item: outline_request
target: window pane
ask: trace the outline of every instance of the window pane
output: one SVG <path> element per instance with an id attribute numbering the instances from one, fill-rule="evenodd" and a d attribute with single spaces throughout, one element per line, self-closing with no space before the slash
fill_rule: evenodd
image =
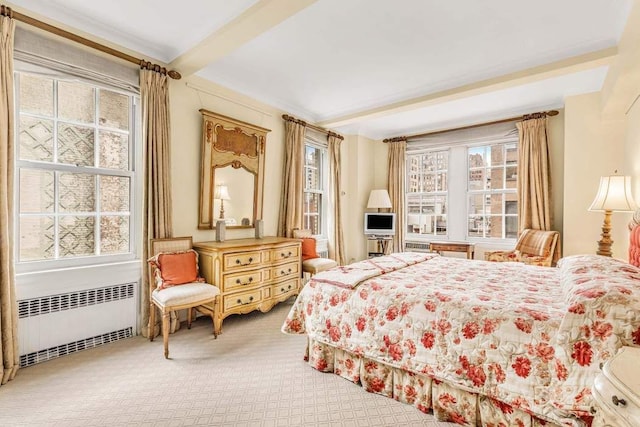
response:
<path id="1" fill-rule="evenodd" d="M 46 259 L 50 259 L 55 256 L 54 243 L 55 238 L 54 231 L 54 219 L 50 216 L 28 216 L 24 217 L 20 217 L 20 251 L 19 255 L 20 261 L 26 261 Z"/>
<path id="2" fill-rule="evenodd" d="M 444 172 L 439 172 L 437 176 L 437 186 L 436 191 L 447 191 L 447 173 L 446 171 Z"/>
<path id="3" fill-rule="evenodd" d="M 129 182 L 129 178 L 125 177 L 105 176 L 99 177 L 100 183 L 100 208 L 101 212 L 128 212 L 129 210 L 130 189 Z"/>
<path id="4" fill-rule="evenodd" d="M 86 127 L 67 124 L 65 123 L 59 123 L 58 128 L 58 162 L 63 163 L 74 164 L 80 166 L 94 166 L 94 129 Z"/>
<path id="5" fill-rule="evenodd" d="M 505 228 L 506 226 L 505 238 L 517 238 L 518 220 L 517 216 L 507 216 L 505 219 Z"/>
<path id="6" fill-rule="evenodd" d="M 34 118 L 20 115 L 20 159 L 25 160 L 29 160 L 53 162 L 53 121 L 51 120 Z"/>
<path id="7" fill-rule="evenodd" d="M 487 148 L 490 152 L 490 160 L 491 158 L 490 165 L 493 166 L 498 166 L 503 165 L 505 161 L 504 154 L 504 145 L 494 145 Z"/>
<path id="8" fill-rule="evenodd" d="M 53 80 L 33 75 L 21 74 L 20 79 L 20 86 L 19 90 L 20 102 L 20 111 L 25 112 L 52 117 L 54 112 Z"/>
<path id="9" fill-rule="evenodd" d="M 448 152 L 438 152 L 436 155 L 438 167 L 439 170 L 447 170 L 448 168 Z"/>
<path id="10" fill-rule="evenodd" d="M 488 224 L 487 237 L 496 238 L 503 238 L 503 226 L 502 224 L 503 216 L 490 216 L 488 219 Z"/>
<path id="11" fill-rule="evenodd" d="M 507 144 L 505 145 L 506 155 L 506 164 L 517 164 L 518 158 L 517 149 L 517 145 L 515 144 Z"/>
<path id="12" fill-rule="evenodd" d="M 95 211 L 95 176 L 88 174 L 82 174 L 63 172 L 59 172 L 59 208 L 60 212 L 91 212 Z"/>
<path id="13" fill-rule="evenodd" d="M 504 189 L 504 169 L 501 167 L 497 168 L 494 168 L 490 169 L 490 174 L 491 176 L 490 181 L 491 185 L 491 189 Z"/>
<path id="14" fill-rule="evenodd" d="M 485 189 L 485 168 L 481 169 L 471 169 L 469 172 L 469 191 L 477 191 Z"/>
<path id="15" fill-rule="evenodd" d="M 129 135 L 120 133 L 104 131 L 99 131 L 99 138 L 100 142 L 99 165 L 101 167 L 122 170 L 129 170 Z"/>
<path id="16" fill-rule="evenodd" d="M 502 194 L 492 194 L 489 199 L 490 201 L 486 211 L 487 214 L 502 214 L 503 212 L 503 208 L 502 204 L 503 196 Z"/>
<path id="17" fill-rule="evenodd" d="M 513 189 L 517 188 L 517 167 L 513 167 L 511 166 L 506 168 L 506 175 L 505 180 L 506 178 L 505 188 Z"/>
<path id="18" fill-rule="evenodd" d="M 321 173 L 321 151 L 317 148 L 309 146 L 305 146 L 305 175 L 306 179 L 305 184 L 305 189 L 317 190 L 321 190 L 322 186 Z"/>
<path id="19" fill-rule="evenodd" d="M 446 235 L 447 233 L 447 217 L 442 215 L 440 216 L 436 216 L 436 235 Z"/>
<path id="20" fill-rule="evenodd" d="M 95 89 L 85 84 L 72 82 L 58 82 L 58 118 L 76 122 L 92 124 L 95 123 Z"/>
<path id="21" fill-rule="evenodd" d="M 54 173 L 51 171 L 47 171 L 32 169 L 21 169 L 19 174 L 20 208 L 20 213 L 38 213 L 53 212 L 54 208 Z"/>
<path id="22" fill-rule="evenodd" d="M 102 254 L 110 254 L 125 253 L 129 252 L 129 217 L 125 216 L 102 216 L 100 219 L 100 246 Z"/>
<path id="23" fill-rule="evenodd" d="M 59 257 L 87 256 L 95 254 L 95 238 L 94 240 L 95 230 L 94 228 L 95 220 L 94 216 L 64 216 L 59 219 Z"/>
<path id="24" fill-rule="evenodd" d="M 99 93 L 99 126 L 116 128 L 124 130 L 129 130 L 129 100 L 128 96 L 102 89 Z"/>
<path id="25" fill-rule="evenodd" d="M 469 215 L 484 215 L 484 204 L 485 195 L 469 195 Z"/>
<path id="26" fill-rule="evenodd" d="M 468 150 L 469 154 L 468 167 L 470 168 L 474 168 L 487 166 L 485 151 L 485 147 L 473 147 Z"/>

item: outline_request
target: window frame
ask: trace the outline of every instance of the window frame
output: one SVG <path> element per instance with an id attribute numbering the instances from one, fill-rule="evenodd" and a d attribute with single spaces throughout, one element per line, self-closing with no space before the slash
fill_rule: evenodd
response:
<path id="1" fill-rule="evenodd" d="M 141 119 L 139 94 L 107 85 L 57 72 L 53 75 L 28 70 L 22 70 L 18 66 L 14 72 L 14 92 L 16 125 L 14 129 L 15 152 L 14 169 L 14 254 L 16 274 L 118 263 L 137 259 L 140 247 L 137 241 L 141 227 L 140 209 L 137 205 L 142 198 L 142 180 L 137 176 L 141 169 L 142 149 L 137 142 L 141 140 L 139 123 Z M 39 118 L 53 121 L 53 142 L 54 154 L 57 150 L 57 130 L 59 121 L 89 127 L 96 131 L 93 166 L 82 166 L 65 163 L 20 159 L 20 116 Z M 59 255 L 59 218 L 66 216 L 89 216 L 94 218 L 94 234 L 95 250 L 94 255 L 89 255 L 20 261 L 20 218 L 29 217 L 48 216 L 54 218 L 54 257 Z M 55 207 L 51 213 L 20 213 L 20 172 L 23 170 L 53 171 L 54 175 L 54 205 L 58 205 L 59 189 L 57 173 L 91 174 L 95 180 L 95 206 L 91 212 L 61 212 Z M 94 88 L 95 117 L 93 124 L 79 123 L 58 117 L 58 82 L 74 82 L 88 85 Z M 31 113 L 20 112 L 20 78 L 26 74 L 48 78 L 54 80 L 54 112 L 52 117 Z M 99 130 L 109 132 L 128 133 L 128 166 L 127 170 L 111 169 L 96 166 L 99 153 Z M 126 253 L 100 255 L 100 220 L 101 216 L 124 216 L 129 218 L 129 245 Z M 98 120 L 99 116 L 99 90 L 105 90 L 127 96 L 129 101 L 128 130 L 124 132 L 120 129 L 100 125 Z M 125 177 L 129 179 L 129 210 L 117 212 L 101 212 L 100 201 L 100 178 L 105 176 Z"/>
<path id="2" fill-rule="evenodd" d="M 404 229 L 406 242 L 427 243 L 433 241 L 464 241 L 489 247 L 509 247 L 514 245 L 517 239 L 513 238 L 478 237 L 469 235 L 468 229 L 469 207 L 469 187 L 468 180 L 470 168 L 469 169 L 468 148 L 491 145 L 503 145 L 515 143 L 517 151 L 519 143 L 517 133 L 515 135 L 479 138 L 471 142 L 463 142 L 439 143 L 410 150 L 404 155 L 407 166 L 409 156 L 430 152 L 449 150 L 448 168 L 447 219 L 447 235 L 441 235 L 409 233 Z M 409 225 L 407 219 L 408 211 L 407 206 L 409 193 L 407 184 L 405 192 L 405 224 Z M 410 172 L 407 168 L 405 178 L 408 182 Z M 517 195 L 517 185 L 514 193 Z"/>
<path id="3" fill-rule="evenodd" d="M 304 201 L 307 194 L 319 194 L 320 198 L 320 208 L 318 213 L 319 229 L 320 233 L 312 235 L 317 239 L 327 239 L 328 233 L 328 176 L 329 172 L 328 167 L 328 144 L 317 141 L 306 136 L 304 143 L 305 160 L 303 166 L 304 172 L 303 207 L 303 228 L 306 228 L 306 218 L 310 215 L 306 210 Z M 319 150 L 321 158 L 319 171 L 320 177 L 319 181 L 321 186 L 321 189 L 311 189 L 307 188 L 307 181 L 306 176 L 307 172 L 306 153 L 307 147 Z"/>

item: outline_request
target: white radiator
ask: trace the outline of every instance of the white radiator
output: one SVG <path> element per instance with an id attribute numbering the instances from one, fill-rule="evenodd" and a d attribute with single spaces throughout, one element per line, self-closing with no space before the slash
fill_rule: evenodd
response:
<path id="1" fill-rule="evenodd" d="M 430 246 L 428 242 L 427 243 L 423 242 L 405 242 L 405 251 L 410 252 L 430 252 Z"/>
<path id="2" fill-rule="evenodd" d="M 28 366 L 77 351 L 133 336 L 136 329 L 136 282 L 123 284 L 22 300 L 18 300 L 20 367 Z"/>

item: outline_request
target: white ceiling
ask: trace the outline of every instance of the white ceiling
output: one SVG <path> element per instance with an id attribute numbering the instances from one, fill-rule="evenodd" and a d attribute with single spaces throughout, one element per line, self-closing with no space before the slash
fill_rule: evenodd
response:
<path id="1" fill-rule="evenodd" d="M 565 96 L 600 90 L 607 71 L 607 62 L 619 40 L 633 0 L 539 0 L 535 3 L 511 0 L 295 0 L 187 0 L 177 3 L 165 0 L 107 1 L 59 0 L 18 0 L 9 5 L 33 12 L 165 62 L 232 89 L 307 120 L 347 133 L 356 133 L 376 139 L 481 122 L 551 108 L 561 108 Z M 228 34 L 247 34 L 234 43 L 229 43 Z"/>

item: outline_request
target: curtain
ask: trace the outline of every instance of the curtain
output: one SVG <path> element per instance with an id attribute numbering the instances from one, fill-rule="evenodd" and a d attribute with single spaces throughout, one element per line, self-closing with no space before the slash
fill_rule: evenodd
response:
<path id="1" fill-rule="evenodd" d="M 388 167 L 389 174 L 388 181 L 388 190 L 392 205 L 392 212 L 396 212 L 396 232 L 392 242 L 393 246 L 392 248 L 393 252 L 402 252 L 404 249 L 404 224 L 405 220 L 404 216 L 405 202 L 406 159 L 405 159 L 407 143 L 406 140 L 389 142 Z"/>
<path id="2" fill-rule="evenodd" d="M 537 114 L 516 124 L 519 133 L 518 166 L 517 184 L 518 190 L 517 204 L 519 219 L 519 233 L 528 228 L 542 230 L 551 230 L 550 168 L 546 127 L 547 121 L 545 114 Z"/>
<path id="3" fill-rule="evenodd" d="M 329 257 L 337 261 L 338 265 L 345 265 L 344 246 L 344 240 L 342 224 L 341 201 L 341 155 L 340 148 L 342 137 L 330 132 L 328 135 L 329 167 L 329 191 L 332 198 L 333 214 L 333 230 L 329 237 Z"/>
<path id="4" fill-rule="evenodd" d="M 144 197 L 143 228 L 143 276 L 141 294 L 143 335 L 147 337 L 151 331 L 156 336 L 159 332 L 159 322 L 161 317 L 157 316 L 158 321 L 157 325 L 149 325 L 150 294 L 147 262 L 149 251 L 149 239 L 172 237 L 172 209 L 170 167 L 170 128 L 168 79 L 167 74 L 146 68 L 147 64 L 143 64 L 140 74 L 140 84 L 142 111 L 142 127 L 144 150 Z M 170 333 L 180 328 L 177 316 L 172 312 Z"/>
<path id="5" fill-rule="evenodd" d="M 304 141 L 306 124 L 300 120 L 292 119 L 285 119 L 285 155 L 281 203 L 279 215 L 278 235 L 284 237 L 291 237 L 293 228 L 301 229 L 303 225 L 303 205 L 304 183 Z"/>
<path id="6" fill-rule="evenodd" d="M 13 229 L 14 208 L 13 204 L 14 192 L 14 106 L 13 51 L 15 28 L 15 20 L 5 14 L 11 15 L 11 10 L 2 5 L 2 16 L 0 16 L 0 166 L 0 358 L 2 362 L 0 380 L 0 384 L 4 384 L 13 379 L 19 367 L 19 360 L 17 330 L 17 303 L 15 290 Z"/>

